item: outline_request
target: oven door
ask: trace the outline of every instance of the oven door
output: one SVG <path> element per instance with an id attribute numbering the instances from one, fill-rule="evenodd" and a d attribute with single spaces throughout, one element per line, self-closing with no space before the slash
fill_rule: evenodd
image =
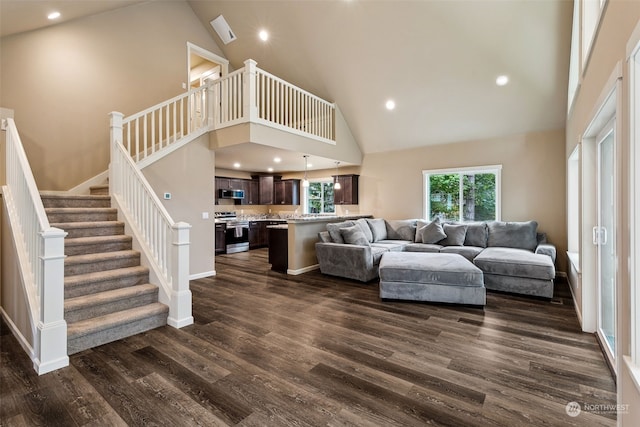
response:
<path id="1" fill-rule="evenodd" d="M 249 251 L 249 229 L 248 225 L 234 225 L 228 224 L 226 230 L 225 238 L 226 246 L 226 253 L 233 253 L 245 251 Z"/>

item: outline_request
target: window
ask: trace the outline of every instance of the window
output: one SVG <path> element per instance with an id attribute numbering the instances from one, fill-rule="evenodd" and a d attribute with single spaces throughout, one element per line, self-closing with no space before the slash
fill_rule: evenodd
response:
<path id="1" fill-rule="evenodd" d="M 425 218 L 439 217 L 444 220 L 459 221 L 463 222 L 472 221 L 500 220 L 500 212 L 501 165 L 472 168 L 423 171 L 425 195 Z"/>
<path id="2" fill-rule="evenodd" d="M 311 181 L 306 189 L 305 196 L 306 203 L 305 204 L 305 213 L 310 214 L 331 213 L 335 213 L 334 198 L 333 180 L 327 179 L 328 180 L 316 181 Z"/>

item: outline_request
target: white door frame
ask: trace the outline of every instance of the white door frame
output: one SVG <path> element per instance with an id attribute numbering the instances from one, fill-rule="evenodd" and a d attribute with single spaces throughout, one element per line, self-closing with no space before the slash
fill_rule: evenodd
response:
<path id="1" fill-rule="evenodd" d="M 190 58 L 192 53 L 202 57 L 212 62 L 219 64 L 221 68 L 221 77 L 222 77 L 228 74 L 229 62 L 228 60 L 203 48 L 200 47 L 190 42 L 187 42 L 187 84 L 190 84 L 191 78 L 191 62 Z"/>

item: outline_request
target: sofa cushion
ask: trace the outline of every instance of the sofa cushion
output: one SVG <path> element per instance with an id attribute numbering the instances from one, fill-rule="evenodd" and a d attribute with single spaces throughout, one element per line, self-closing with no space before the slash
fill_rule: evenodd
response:
<path id="1" fill-rule="evenodd" d="M 483 251 L 484 248 L 472 246 L 443 246 L 440 250 L 441 253 L 453 253 L 458 254 L 463 256 L 470 261 L 473 261 L 474 258 Z"/>
<path id="2" fill-rule="evenodd" d="M 403 254 L 390 252 L 384 254 L 380 263 L 379 275 L 381 282 L 393 282 L 425 284 L 426 283 L 456 286 L 463 286 L 484 287 L 482 271 L 467 260 L 460 256 L 454 254 L 408 253 Z"/>
<path id="3" fill-rule="evenodd" d="M 349 227 L 355 225 L 355 221 L 347 221 L 335 223 L 328 223 L 326 228 L 330 235 L 333 242 L 336 243 L 344 243 L 344 239 L 342 237 L 340 232 L 340 228 Z"/>
<path id="4" fill-rule="evenodd" d="M 389 251 L 389 250 L 385 248 L 379 247 L 373 247 L 372 245 L 371 249 L 373 265 L 379 265 L 379 264 L 384 253 L 390 252 Z"/>
<path id="5" fill-rule="evenodd" d="M 521 249 L 498 247 L 490 247 L 483 250 L 480 254 L 476 256 L 473 262 L 486 273 L 490 274 L 548 280 L 555 279 L 555 267 L 549 256 L 540 254 L 535 254 L 525 249 Z"/>
<path id="6" fill-rule="evenodd" d="M 413 241 L 415 237 L 416 223 L 417 220 L 413 219 L 408 219 L 406 220 L 390 220 L 386 221 L 387 233 L 387 239 L 406 240 Z"/>
<path id="7" fill-rule="evenodd" d="M 373 242 L 376 242 L 387 239 L 387 230 L 385 220 L 381 218 L 375 219 L 371 219 L 367 218 L 366 220 L 372 232 L 373 236 Z"/>
<path id="8" fill-rule="evenodd" d="M 331 243 L 332 241 L 331 237 L 328 231 L 322 231 L 318 233 L 319 240 L 324 243 Z"/>
<path id="9" fill-rule="evenodd" d="M 493 221 L 488 223 L 489 234 L 488 237 L 488 247 L 501 247 L 521 249 L 525 249 L 530 251 L 534 251 L 537 245 L 537 221 L 517 222 L 511 222 Z"/>
<path id="10" fill-rule="evenodd" d="M 421 234 L 424 227 L 430 223 L 430 221 L 427 221 L 419 219 L 416 222 L 416 227 L 414 239 L 414 242 L 418 243 L 422 243 L 422 238 Z"/>
<path id="11" fill-rule="evenodd" d="M 442 227 L 446 237 L 439 242 L 438 243 L 443 246 L 463 246 L 464 244 L 467 229 L 467 225 L 463 224 L 453 224 L 445 223 Z"/>
<path id="12" fill-rule="evenodd" d="M 467 230 L 464 243 L 464 246 L 473 246 L 483 248 L 487 247 L 488 231 L 487 224 L 484 222 L 472 222 L 468 223 L 464 223 L 467 225 Z"/>
<path id="13" fill-rule="evenodd" d="M 368 242 L 370 243 L 374 241 L 373 235 L 368 223 L 365 218 L 361 218 L 357 220 L 356 219 L 356 224 L 361 228 Z"/>
<path id="14" fill-rule="evenodd" d="M 384 248 L 390 251 L 402 251 L 407 242 L 402 240 L 398 241 L 399 240 L 384 240 L 382 241 L 374 242 L 370 244 L 372 248 L 375 247 Z"/>
<path id="15" fill-rule="evenodd" d="M 359 245 L 369 246 L 369 242 L 359 225 L 354 225 L 350 227 L 341 228 L 340 232 L 346 244 Z"/>
<path id="16" fill-rule="evenodd" d="M 427 244 L 435 244 L 448 237 L 442 225 L 439 220 L 434 220 L 421 228 L 421 242 Z"/>
<path id="17" fill-rule="evenodd" d="M 403 250 L 406 252 L 425 252 L 436 253 L 440 252 L 442 246 L 437 244 L 414 243 L 410 243 L 405 245 Z"/>

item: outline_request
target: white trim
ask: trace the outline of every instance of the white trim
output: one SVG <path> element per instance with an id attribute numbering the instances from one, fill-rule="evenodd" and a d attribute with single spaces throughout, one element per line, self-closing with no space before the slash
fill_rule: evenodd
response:
<path id="1" fill-rule="evenodd" d="M 629 69 L 629 151 L 629 162 L 628 166 L 629 174 L 629 231 L 630 235 L 629 256 L 629 272 L 630 294 L 629 314 L 630 326 L 630 348 L 631 358 L 627 363 L 635 366 L 636 370 L 630 371 L 638 376 L 633 375 L 636 386 L 640 391 L 640 375 L 637 370 L 640 364 L 640 328 L 638 324 L 640 319 L 640 198 L 637 193 L 640 189 L 640 174 L 637 169 L 640 165 L 640 127 L 636 125 L 640 117 L 640 22 L 634 30 L 627 46 Z"/>
<path id="2" fill-rule="evenodd" d="M 287 269 L 287 274 L 290 275 L 298 275 L 311 271 L 318 269 L 319 269 L 319 264 L 316 264 L 298 269 L 292 270 L 294 269 Z"/>
<path id="3" fill-rule="evenodd" d="M 192 274 L 189 276 L 189 280 L 195 280 L 213 276 L 217 275 L 215 270 L 211 270 L 211 271 L 202 272 L 200 273 Z"/>
<path id="4" fill-rule="evenodd" d="M 229 61 L 225 58 L 211 52 L 205 49 L 190 42 L 187 42 L 187 82 L 190 82 L 191 64 L 190 60 L 191 52 L 206 59 L 212 62 L 220 64 L 221 68 L 221 77 L 228 74 Z"/>
<path id="5" fill-rule="evenodd" d="M 628 370 L 629 370 L 630 376 L 637 390 L 640 394 L 640 366 L 634 363 L 630 357 L 625 355 L 623 358 Z"/>
<path id="6" fill-rule="evenodd" d="M 14 336 L 23 349 L 25 351 L 32 361 L 36 360 L 35 352 L 34 349 L 27 339 L 20 331 L 17 326 L 7 314 L 2 306 L 0 306 L 0 314 L 4 320 Z"/>

